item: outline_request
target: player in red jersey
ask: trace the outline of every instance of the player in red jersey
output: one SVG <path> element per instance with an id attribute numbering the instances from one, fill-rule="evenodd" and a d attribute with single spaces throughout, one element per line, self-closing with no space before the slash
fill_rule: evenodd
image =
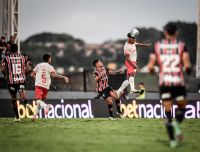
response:
<path id="1" fill-rule="evenodd" d="M 26 74 L 25 76 L 26 71 L 32 70 L 30 69 L 32 68 L 28 65 L 24 56 L 18 53 L 18 47 L 15 43 L 10 46 L 11 52 L 8 56 L 7 54 L 6 58 L 3 60 L 2 65 L 2 71 L 5 72 L 8 85 L 8 89 L 10 94 L 12 98 L 12 104 L 15 115 L 15 121 L 20 121 L 17 104 L 17 92 L 19 91 L 20 98 L 24 105 L 26 106 L 28 102 L 28 101 L 26 98 L 25 81 L 26 83 Z"/>
<path id="2" fill-rule="evenodd" d="M 188 74 L 191 70 L 188 52 L 184 42 L 177 39 L 177 29 L 176 25 L 172 23 L 168 23 L 164 28 L 164 32 L 165 38 L 155 43 L 154 52 L 150 55 L 150 59 L 148 65 L 149 71 L 153 71 L 156 60 L 159 67 L 159 78 L 160 94 L 163 104 L 165 108 L 166 120 L 165 126 L 166 126 L 170 141 L 170 145 L 172 148 L 176 147 L 177 143 L 176 139 L 182 139 L 182 133 L 179 126 L 182 121 L 183 121 L 185 112 L 185 108 L 187 103 L 186 98 L 186 93 L 183 72 L 183 66 Z M 171 111 L 172 109 L 173 101 L 176 101 L 178 108 L 176 112 L 176 119 L 174 122 L 172 119 L 172 115 Z"/>
<path id="3" fill-rule="evenodd" d="M 43 102 L 47 97 L 48 92 L 51 82 L 51 76 L 56 78 L 65 80 L 66 83 L 70 82 L 69 81 L 68 77 L 57 74 L 53 66 L 51 64 L 50 66 L 51 60 L 51 55 L 49 54 L 44 54 L 43 57 L 43 62 L 36 65 L 36 66 L 31 74 L 31 76 L 35 78 L 35 95 L 37 107 L 33 117 L 32 120 L 34 121 L 38 115 L 41 108 L 45 108 L 45 113 L 47 116 L 49 108 L 49 107 L 50 106 Z"/>
<path id="4" fill-rule="evenodd" d="M 117 108 L 117 114 L 121 117 L 123 117 L 123 115 L 120 109 L 121 102 L 120 101 L 116 93 L 108 84 L 108 74 L 113 74 L 118 73 L 121 71 L 117 71 L 115 72 L 110 70 L 104 67 L 104 66 L 101 60 L 95 60 L 94 59 L 93 64 L 95 68 L 94 76 L 96 83 L 96 90 L 103 99 L 107 102 L 108 106 L 109 115 L 109 119 L 114 120 L 115 120 L 113 116 L 113 100 L 115 100 Z"/>

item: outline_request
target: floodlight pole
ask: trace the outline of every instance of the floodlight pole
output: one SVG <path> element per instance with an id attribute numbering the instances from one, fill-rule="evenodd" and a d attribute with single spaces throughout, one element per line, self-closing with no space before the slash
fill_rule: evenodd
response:
<path id="1" fill-rule="evenodd" d="M 20 51 L 20 45 L 19 24 L 18 26 L 19 20 L 19 1 L 17 0 L 1 0 L 0 3 L 0 35 L 2 36 L 6 36 L 6 39 L 9 40 L 9 38 L 11 35 L 15 37 L 15 43 L 18 44 L 19 49 Z"/>
<path id="2" fill-rule="evenodd" d="M 196 63 L 196 78 L 200 77 L 200 0 L 198 0 L 198 22 L 197 37 L 197 48 Z"/>

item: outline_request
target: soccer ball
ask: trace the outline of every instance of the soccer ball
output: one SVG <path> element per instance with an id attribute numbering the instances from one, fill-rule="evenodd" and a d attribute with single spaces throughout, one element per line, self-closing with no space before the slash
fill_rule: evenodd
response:
<path id="1" fill-rule="evenodd" d="M 139 31 L 137 29 L 133 28 L 132 30 L 131 28 L 130 35 L 133 37 L 137 37 L 139 35 Z"/>

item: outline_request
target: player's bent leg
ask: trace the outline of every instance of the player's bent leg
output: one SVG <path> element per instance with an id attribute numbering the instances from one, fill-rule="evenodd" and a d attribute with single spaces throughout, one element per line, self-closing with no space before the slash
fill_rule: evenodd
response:
<path id="1" fill-rule="evenodd" d="M 32 121 L 35 121 L 38 115 L 41 108 L 40 104 L 41 100 L 39 99 L 36 100 L 36 105 L 37 105 L 36 109 L 32 118 Z"/>
<path id="2" fill-rule="evenodd" d="M 106 97 L 106 101 L 108 105 L 109 119 L 113 120 L 114 119 L 113 114 L 113 100 L 111 96 L 107 98 Z"/>
<path id="3" fill-rule="evenodd" d="M 18 110 L 17 99 L 17 95 L 13 93 L 10 92 L 10 94 L 12 98 L 12 105 L 15 116 L 15 120 L 14 121 L 16 122 L 20 121 Z"/>
<path id="4" fill-rule="evenodd" d="M 135 87 L 135 73 L 131 73 L 129 77 L 130 88 L 130 90 L 131 88 L 130 93 L 139 93 L 139 90 L 136 90 Z"/>
<path id="5" fill-rule="evenodd" d="M 121 102 L 115 91 L 111 91 L 110 94 L 112 96 L 115 101 L 117 109 L 117 113 L 120 114 L 122 114 L 120 107 L 121 109 Z"/>
<path id="6" fill-rule="evenodd" d="M 167 118 L 166 119 L 165 126 L 167 130 L 168 135 L 170 140 L 170 146 L 171 148 L 175 148 L 177 144 L 174 136 L 174 130 L 172 124 L 172 115 L 171 111 L 172 107 L 172 100 L 163 100 L 163 105 L 165 108 L 165 113 Z"/>
<path id="7" fill-rule="evenodd" d="M 177 100 L 177 103 L 178 109 L 176 113 L 176 119 L 178 123 L 181 123 L 184 119 L 184 117 L 186 109 L 185 108 L 187 104 L 187 102 L 184 98 L 183 100 Z"/>
<path id="8" fill-rule="evenodd" d="M 180 128 L 180 124 L 183 122 L 186 109 L 185 109 L 187 102 L 185 99 L 186 98 L 176 98 L 177 103 L 178 107 L 177 112 L 176 110 L 176 114 L 175 118 L 176 116 L 176 121 L 175 121 L 172 123 L 175 131 L 176 139 L 179 141 L 183 140 L 183 136 L 182 132 Z M 179 99 L 181 100 L 178 100 Z"/>
<path id="9" fill-rule="evenodd" d="M 120 87 L 116 92 L 118 96 L 119 97 L 120 97 L 122 93 L 128 86 L 130 84 L 128 80 L 125 80 Z"/>
<path id="10" fill-rule="evenodd" d="M 22 103 L 26 108 L 27 106 L 28 112 L 31 116 L 32 114 L 33 116 L 33 112 L 30 106 L 28 99 L 26 97 L 26 91 L 24 86 L 22 85 L 18 86 L 20 87 L 19 90 L 20 99 Z"/>

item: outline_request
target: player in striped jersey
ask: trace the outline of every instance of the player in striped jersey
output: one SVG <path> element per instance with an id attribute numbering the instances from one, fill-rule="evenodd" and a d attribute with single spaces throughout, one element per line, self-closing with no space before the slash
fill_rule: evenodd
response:
<path id="1" fill-rule="evenodd" d="M 164 28 L 164 32 L 165 38 L 157 42 L 154 46 L 154 52 L 150 56 L 150 60 L 148 64 L 149 71 L 153 71 L 156 60 L 159 67 L 159 78 L 160 94 L 165 110 L 166 117 L 167 117 L 165 126 L 168 132 L 169 137 L 170 141 L 170 145 L 172 148 L 176 147 L 177 143 L 176 139 L 180 140 L 183 136 L 179 126 L 184 119 L 185 107 L 187 103 L 186 98 L 186 93 L 183 72 L 183 66 L 188 74 L 190 74 L 191 69 L 188 52 L 184 42 L 177 39 L 177 29 L 176 25 L 172 23 L 168 23 Z M 176 120 L 172 122 L 172 116 L 171 112 L 173 101 L 176 101 L 178 108 L 176 112 Z"/>
<path id="2" fill-rule="evenodd" d="M 6 58 L 3 60 L 2 65 L 2 71 L 4 71 L 6 75 L 6 79 L 8 84 L 8 89 L 10 94 L 12 98 L 12 104 L 15 115 L 15 121 L 20 121 L 17 104 L 17 92 L 19 91 L 20 98 L 24 105 L 26 106 L 28 102 L 28 101 L 26 98 L 25 81 L 26 83 L 26 74 L 25 76 L 26 71 L 32 70 L 31 69 L 31 67 L 27 64 L 24 56 L 18 53 L 18 47 L 15 43 L 10 46 L 11 52 L 8 56 L 7 54 Z M 29 108 L 28 110 L 30 110 Z"/>
<path id="3" fill-rule="evenodd" d="M 93 62 L 94 68 L 95 66 L 94 76 L 96 83 L 96 90 L 101 97 L 106 101 L 108 105 L 109 117 L 112 120 L 116 120 L 113 117 L 113 100 L 115 100 L 117 108 L 117 114 L 121 117 L 123 117 L 123 115 L 120 109 L 121 102 L 120 101 L 116 93 L 108 84 L 108 74 L 113 74 L 118 73 L 121 71 L 117 71 L 115 72 L 110 70 L 104 67 L 104 66 L 101 60 L 94 60 Z"/>

